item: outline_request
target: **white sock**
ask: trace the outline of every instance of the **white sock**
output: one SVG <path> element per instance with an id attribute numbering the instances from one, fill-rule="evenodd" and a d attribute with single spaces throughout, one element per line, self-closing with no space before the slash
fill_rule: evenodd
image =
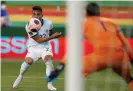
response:
<path id="1" fill-rule="evenodd" d="M 20 72 L 20 74 L 18 75 L 23 76 L 24 74 L 30 66 L 27 62 L 23 62 L 21 65 Z"/>
<path id="2" fill-rule="evenodd" d="M 46 68 L 46 75 L 49 76 L 51 72 L 51 70 L 52 72 L 54 68 L 52 60 L 48 60 L 50 61 L 45 62 Z"/>

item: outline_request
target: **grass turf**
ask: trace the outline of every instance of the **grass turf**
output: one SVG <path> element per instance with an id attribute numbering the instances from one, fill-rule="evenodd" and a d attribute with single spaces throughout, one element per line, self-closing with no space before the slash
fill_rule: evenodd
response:
<path id="1" fill-rule="evenodd" d="M 2 60 L 1 63 L 1 91 L 48 91 L 47 88 L 47 83 L 44 79 L 45 73 L 45 64 L 42 62 L 38 62 L 32 65 L 26 73 L 25 72 L 24 78 L 18 89 L 14 89 L 13 90 L 12 85 L 14 81 L 18 75 L 22 61 L 6 61 Z M 104 70 L 99 72 L 96 72 L 92 74 L 88 77 L 84 79 L 85 89 L 84 91 L 129 91 L 128 87 L 124 80 L 118 76 L 109 69 Z M 57 87 L 57 91 L 65 91 L 64 88 L 64 71 L 53 86 Z M 56 63 L 55 65 L 57 65 Z"/>

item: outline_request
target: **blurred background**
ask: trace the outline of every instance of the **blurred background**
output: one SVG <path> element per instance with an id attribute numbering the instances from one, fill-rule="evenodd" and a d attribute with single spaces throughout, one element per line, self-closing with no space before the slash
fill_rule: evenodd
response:
<path id="1" fill-rule="evenodd" d="M 20 65 L 22 63 L 27 52 L 26 43 L 27 45 L 27 40 L 28 38 L 25 30 L 25 26 L 28 21 L 31 17 L 32 11 L 32 6 L 36 5 L 40 5 L 43 9 L 44 18 L 46 18 L 52 21 L 54 26 L 53 32 L 62 32 L 63 34 L 61 38 L 52 40 L 50 41 L 52 45 L 54 55 L 54 59 L 57 61 L 61 60 L 65 53 L 65 40 L 66 40 L 65 36 L 66 26 L 65 28 L 66 21 L 65 19 L 67 14 L 66 9 L 66 2 L 64 1 L 7 1 L 3 2 L 2 0 L 1 5 L 1 47 L 2 79 L 2 91 L 16 91 L 11 88 L 12 83 L 17 75 L 19 71 Z M 101 16 L 112 18 L 121 28 L 121 30 L 128 39 L 133 49 L 133 1 L 100 1 L 96 3 L 99 3 L 101 6 Z M 89 78 L 85 79 L 86 86 L 86 90 L 84 91 L 129 91 L 125 82 L 115 74 L 113 73 L 109 70 L 105 70 L 103 71 L 90 76 Z M 46 88 L 46 83 L 43 79 L 44 73 L 45 75 L 44 69 L 45 69 L 43 64 L 37 63 L 39 64 L 34 64 L 32 68 L 26 74 L 26 78 L 20 87 L 21 91 L 33 91 L 44 91 L 48 88 Z M 63 73 L 60 79 L 59 77 L 59 80 L 55 85 L 59 91 L 63 91 L 64 87 L 63 83 L 64 81 L 64 75 Z M 84 55 L 91 53 L 93 49 L 91 45 L 88 41 L 84 40 L 84 48 L 85 50 Z M 103 79 L 106 78 L 105 73 L 107 73 L 107 80 Z M 110 75 L 110 78 L 108 78 L 108 75 Z"/>

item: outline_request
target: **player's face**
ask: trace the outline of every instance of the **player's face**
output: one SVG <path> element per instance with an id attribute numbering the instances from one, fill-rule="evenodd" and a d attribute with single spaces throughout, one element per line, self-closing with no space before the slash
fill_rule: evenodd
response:
<path id="1" fill-rule="evenodd" d="M 37 10 L 33 10 L 32 13 L 32 17 L 35 18 L 39 18 L 37 19 L 41 20 L 43 16 L 42 12 L 41 12 Z"/>

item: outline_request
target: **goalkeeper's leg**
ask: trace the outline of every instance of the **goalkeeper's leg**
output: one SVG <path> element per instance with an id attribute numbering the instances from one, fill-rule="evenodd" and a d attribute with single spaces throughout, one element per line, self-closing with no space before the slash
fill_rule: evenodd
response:
<path id="1" fill-rule="evenodd" d="M 115 72 L 123 78 L 127 83 L 129 87 L 130 91 L 133 91 L 133 77 L 131 75 L 128 63 L 126 64 L 125 64 L 120 67 L 116 67 L 112 68 L 114 72 Z"/>

